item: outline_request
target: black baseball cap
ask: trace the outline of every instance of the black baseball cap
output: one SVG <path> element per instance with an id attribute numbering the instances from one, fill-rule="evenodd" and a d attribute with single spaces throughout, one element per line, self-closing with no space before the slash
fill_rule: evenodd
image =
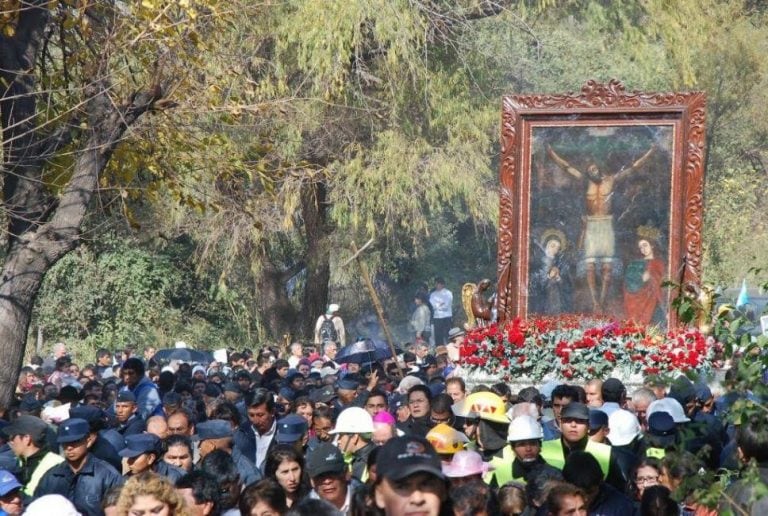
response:
<path id="1" fill-rule="evenodd" d="M 215 398 L 219 397 L 222 393 L 221 388 L 217 384 L 213 382 L 209 382 L 206 386 L 204 391 L 204 395 L 208 397 Z"/>
<path id="2" fill-rule="evenodd" d="M 607 378 L 603 383 L 601 389 L 601 393 L 603 398 L 607 397 L 612 399 L 617 398 L 626 393 L 626 389 L 623 383 L 619 379 L 613 378 Z"/>
<path id="3" fill-rule="evenodd" d="M 181 404 L 182 400 L 181 396 L 178 392 L 170 391 L 163 396 L 162 401 L 162 405 L 169 405 L 176 406 Z"/>
<path id="4" fill-rule="evenodd" d="M 589 409 L 589 430 L 597 430 L 603 427 L 607 427 L 609 424 L 609 419 L 607 414 L 601 410 L 597 409 Z"/>
<path id="5" fill-rule="evenodd" d="M 332 385 L 327 385 L 321 388 L 313 390 L 310 394 L 310 400 L 316 403 L 320 402 L 323 403 L 328 403 L 337 397 L 335 390 Z"/>
<path id="6" fill-rule="evenodd" d="M 40 441 L 47 434 L 47 424 L 41 419 L 37 417 L 29 415 L 22 415 L 3 428 L 3 433 L 10 438 L 17 435 L 30 435 L 33 441 Z"/>
<path id="7" fill-rule="evenodd" d="M 561 415 L 561 419 L 575 419 L 580 420 L 589 421 L 590 417 L 590 412 L 588 407 L 584 404 L 577 402 L 571 402 L 562 409 Z"/>
<path id="8" fill-rule="evenodd" d="M 316 448 L 308 453 L 307 460 L 307 471 L 310 477 L 314 478 L 321 475 L 330 473 L 335 474 L 341 474 L 347 471 L 347 467 L 342 453 L 339 448 L 329 443 L 322 443 Z"/>
<path id="9" fill-rule="evenodd" d="M 400 480 L 416 473 L 425 472 L 436 476 L 441 479 L 445 478 L 442 471 L 440 458 L 432 446 L 427 440 L 419 436 L 408 435 L 400 437 L 396 437 L 386 442 L 378 454 L 376 463 L 378 475 L 394 481 Z"/>

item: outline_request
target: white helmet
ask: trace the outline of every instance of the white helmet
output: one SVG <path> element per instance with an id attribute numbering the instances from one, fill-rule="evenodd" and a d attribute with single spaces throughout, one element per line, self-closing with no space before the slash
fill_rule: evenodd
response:
<path id="1" fill-rule="evenodd" d="M 692 421 L 685 414 L 684 408 L 682 406 L 676 399 L 669 397 L 655 400 L 651 402 L 647 409 L 646 416 L 648 418 L 655 412 L 666 412 L 671 415 L 675 423 L 684 423 Z"/>
<path id="2" fill-rule="evenodd" d="M 517 417 L 510 423 L 508 431 L 508 436 L 507 440 L 511 442 L 541 439 L 543 439 L 543 431 L 541 426 L 535 418 L 526 415 L 522 415 Z"/>
<path id="3" fill-rule="evenodd" d="M 612 413 L 609 417 L 609 424 L 610 432 L 609 440 L 612 446 L 625 446 L 634 440 L 642 431 L 638 419 L 635 414 L 623 409 L 612 411 Z"/>
<path id="4" fill-rule="evenodd" d="M 358 407 L 350 407 L 343 410 L 338 417 L 334 429 L 329 432 L 329 434 L 356 434 L 373 433 L 374 429 L 372 417 L 365 409 Z"/>

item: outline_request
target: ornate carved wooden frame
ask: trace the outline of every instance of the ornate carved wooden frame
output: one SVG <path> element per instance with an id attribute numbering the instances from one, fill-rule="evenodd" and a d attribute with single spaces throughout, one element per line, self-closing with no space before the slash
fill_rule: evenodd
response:
<path id="1" fill-rule="evenodd" d="M 528 269 L 529 192 L 530 170 L 526 170 L 526 158 L 531 146 L 529 124 L 536 120 L 579 118 L 600 120 L 636 117 L 641 120 L 662 117 L 675 121 L 675 152 L 673 157 L 671 205 L 669 235 L 669 270 L 678 272 L 673 279 L 685 285 L 699 285 L 701 278 L 701 237 L 703 214 L 703 194 L 706 96 L 703 92 L 670 92 L 666 93 L 626 92 L 623 83 L 614 79 L 605 84 L 592 80 L 586 82 L 580 93 L 514 95 L 503 97 L 500 182 L 500 211 L 497 268 L 498 273 L 497 302 L 498 316 L 501 321 L 527 316 L 526 290 Z M 669 327 L 677 326 L 677 319 L 670 309 L 668 320 Z"/>

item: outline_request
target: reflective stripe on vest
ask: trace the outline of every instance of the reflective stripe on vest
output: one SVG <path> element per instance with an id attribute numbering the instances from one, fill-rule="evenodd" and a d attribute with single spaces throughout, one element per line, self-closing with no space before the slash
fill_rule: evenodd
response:
<path id="1" fill-rule="evenodd" d="M 543 441 L 542 446 L 541 455 L 547 463 L 558 469 L 562 470 L 565 463 L 565 456 L 563 448 L 562 439 L 555 439 L 557 440 Z M 607 478 L 610 463 L 611 447 L 607 445 L 588 440 L 585 451 L 591 454 L 598 462 L 603 473 L 604 478 Z"/>
<path id="2" fill-rule="evenodd" d="M 487 484 L 491 484 L 494 478 L 496 479 L 496 484 L 499 488 L 512 480 L 512 463 L 515 457 L 512 449 L 510 445 L 508 445 L 503 448 L 501 457 L 495 456 L 488 462 L 496 468 L 484 475 L 483 479 Z"/>
<path id="3" fill-rule="evenodd" d="M 30 497 L 34 495 L 34 492 L 39 482 L 47 471 L 53 467 L 65 461 L 64 458 L 59 455 L 49 451 L 41 460 L 38 465 L 32 473 L 29 481 L 23 489 L 24 494 Z"/>

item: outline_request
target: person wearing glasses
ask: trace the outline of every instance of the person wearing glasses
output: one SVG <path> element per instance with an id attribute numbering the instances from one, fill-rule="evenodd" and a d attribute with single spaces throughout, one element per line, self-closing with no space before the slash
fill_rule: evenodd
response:
<path id="1" fill-rule="evenodd" d="M 349 466 L 353 478 L 364 484 L 368 478 L 367 460 L 370 454 L 376 446 L 372 441 L 372 436 L 374 431 L 373 420 L 371 416 L 365 409 L 358 407 L 350 407 L 343 410 L 337 419 L 335 427 L 329 433 L 335 437 L 335 443 L 345 456 L 345 461 Z"/>
<path id="2" fill-rule="evenodd" d="M 638 505 L 646 489 L 653 486 L 659 485 L 659 480 L 661 473 L 661 462 L 656 457 L 642 457 L 635 467 L 632 475 L 631 494 Z"/>
<path id="3" fill-rule="evenodd" d="M 432 396 L 431 392 L 426 385 L 418 384 L 411 387 L 408 391 L 406 399 L 410 415 L 407 420 L 398 424 L 398 428 L 407 435 L 416 435 L 424 438 L 433 425 L 430 419 L 431 413 L 431 402 Z"/>

